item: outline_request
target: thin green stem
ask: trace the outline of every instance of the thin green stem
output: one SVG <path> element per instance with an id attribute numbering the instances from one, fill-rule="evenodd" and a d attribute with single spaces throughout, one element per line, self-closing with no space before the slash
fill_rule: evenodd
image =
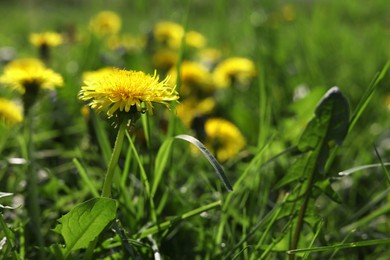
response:
<path id="1" fill-rule="evenodd" d="M 115 171 L 116 168 L 123 143 L 123 140 L 126 132 L 127 122 L 125 119 L 120 125 L 119 128 L 113 151 L 111 157 L 106 174 L 103 185 L 102 194 L 101 192 L 101 197 L 111 197 L 111 193 L 112 183 Z M 93 253 L 96 246 L 97 245 L 98 237 L 97 238 L 90 242 L 84 257 L 87 260 L 92 259 Z"/>
<path id="2" fill-rule="evenodd" d="M 25 155 L 28 161 L 27 168 L 27 174 L 26 178 L 27 182 L 27 188 L 28 212 L 31 219 L 29 229 L 31 233 L 33 241 L 35 240 L 39 247 L 43 247 L 44 243 L 43 237 L 41 233 L 41 212 L 39 204 L 39 195 L 37 183 L 37 173 L 35 167 L 34 153 L 33 134 L 33 111 L 29 110 L 27 115 L 25 129 L 25 135 L 27 139 L 27 154 Z M 40 254 L 43 254 L 43 251 L 40 251 Z"/>
<path id="3" fill-rule="evenodd" d="M 117 166 L 118 161 L 121 150 L 126 129 L 127 122 L 125 121 L 123 122 L 122 122 L 119 128 L 112 155 L 109 163 L 105 178 L 101 195 L 103 197 L 111 197 L 111 193 L 112 183 L 115 171 L 115 169 Z"/>

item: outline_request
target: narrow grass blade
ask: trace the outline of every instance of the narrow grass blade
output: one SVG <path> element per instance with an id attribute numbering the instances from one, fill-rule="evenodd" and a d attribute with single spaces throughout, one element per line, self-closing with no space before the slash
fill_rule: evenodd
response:
<path id="1" fill-rule="evenodd" d="M 166 221 L 142 231 L 136 235 L 135 235 L 134 239 L 141 239 L 146 237 L 150 235 L 152 235 L 164 230 L 168 229 L 177 223 L 181 221 L 200 214 L 203 212 L 207 211 L 222 205 L 221 201 L 219 199 L 218 201 L 208 204 L 188 212 L 177 217 L 172 220 Z"/>
<path id="2" fill-rule="evenodd" d="M 380 208 L 366 216 L 353 223 L 346 226 L 341 229 L 341 232 L 345 233 L 346 232 L 350 232 L 351 230 L 365 226 L 367 226 L 370 222 L 379 217 L 384 216 L 390 212 L 390 204 L 385 204 L 384 206 Z"/>
<path id="3" fill-rule="evenodd" d="M 385 76 L 390 66 L 390 59 L 385 65 L 382 70 L 378 73 L 377 73 L 364 94 L 362 98 L 358 104 L 352 116 L 349 127 L 349 132 L 352 130 L 356 123 L 367 106 L 373 95 L 377 87 L 380 82 Z"/>
<path id="4" fill-rule="evenodd" d="M 349 243 L 335 244 L 337 245 L 318 247 L 309 248 L 290 250 L 286 252 L 289 254 L 293 254 L 305 252 L 313 252 L 332 251 L 338 249 L 354 248 L 358 247 L 371 246 L 381 245 L 390 243 L 390 238 L 385 238 L 387 239 L 370 240 L 366 241 L 361 241 Z"/>
<path id="5" fill-rule="evenodd" d="M 78 170 L 79 173 L 82 179 L 85 183 L 95 198 L 99 197 L 99 193 L 98 192 L 92 183 L 86 172 L 84 168 L 79 161 L 75 158 L 74 157 L 73 162 Z"/>
<path id="6" fill-rule="evenodd" d="M 383 166 L 390 166 L 390 163 L 388 162 L 384 163 L 372 164 L 365 165 L 354 167 L 350 169 L 343 171 L 339 172 L 338 175 L 343 176 L 347 176 L 358 171 L 364 170 L 370 168 L 375 168 Z"/>
<path id="7" fill-rule="evenodd" d="M 156 157 L 155 164 L 154 177 L 151 190 L 151 196 L 153 197 L 156 191 L 161 179 L 170 154 L 170 150 L 172 146 L 174 140 L 173 138 L 169 138 L 164 141 L 159 150 Z"/>
<path id="8" fill-rule="evenodd" d="M 380 164 L 382 168 L 383 172 L 384 172 L 387 179 L 389 186 L 390 184 L 390 174 L 388 170 L 386 169 L 385 164 L 382 159 L 378 151 L 377 150 L 377 149 L 374 145 L 374 149 L 377 156 L 380 162 Z"/>
<path id="9" fill-rule="evenodd" d="M 233 192 L 233 188 L 229 180 L 225 174 L 223 167 L 221 166 L 217 160 L 208 150 L 199 140 L 189 135 L 186 135 L 182 134 L 184 135 L 179 135 L 175 136 L 175 138 L 184 140 L 193 144 L 200 150 L 214 168 L 216 173 L 221 180 L 225 187 L 229 192 Z"/>
<path id="10" fill-rule="evenodd" d="M 98 118 L 96 114 L 97 113 L 91 112 L 91 117 L 94 128 L 99 145 L 102 151 L 103 155 L 106 165 L 107 165 L 110 160 L 112 152 L 112 150 L 107 134 L 106 136 L 106 132 L 104 129 L 103 125 Z"/>

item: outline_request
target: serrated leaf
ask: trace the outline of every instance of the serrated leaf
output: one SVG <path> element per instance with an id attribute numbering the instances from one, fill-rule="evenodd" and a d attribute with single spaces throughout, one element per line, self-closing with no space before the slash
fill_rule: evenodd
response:
<path id="1" fill-rule="evenodd" d="M 65 241 L 66 246 L 64 252 L 65 257 L 71 252 L 78 249 L 87 248 L 89 243 L 94 240 L 115 217 L 116 215 L 117 205 L 115 200 L 108 198 L 95 198 L 80 204 L 75 207 L 68 213 L 59 219 L 60 224 L 58 224 L 54 230 L 62 235 Z"/>
<path id="2" fill-rule="evenodd" d="M 309 123 L 302 135 L 297 146 L 299 150 L 303 152 L 315 149 L 319 149 L 318 154 L 315 159 L 317 162 L 317 168 L 319 172 L 323 172 L 326 161 L 329 155 L 329 151 L 334 142 L 340 146 L 348 132 L 349 122 L 349 106 L 346 99 L 337 87 L 332 87 L 324 96 L 315 110 L 315 116 Z"/>

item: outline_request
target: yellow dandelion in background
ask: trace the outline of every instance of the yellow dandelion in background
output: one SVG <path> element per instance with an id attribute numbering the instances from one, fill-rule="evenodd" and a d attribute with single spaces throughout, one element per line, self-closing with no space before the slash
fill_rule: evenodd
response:
<path id="1" fill-rule="evenodd" d="M 39 89 L 47 89 L 51 90 L 55 88 L 63 85 L 63 80 L 62 76 L 50 69 L 46 68 L 44 64 L 40 61 L 36 59 L 18 59 L 9 63 L 4 69 L 4 74 L 0 78 L 0 82 L 6 85 L 8 85 L 14 88 L 21 93 L 24 94 L 31 90 L 36 91 Z"/>
<path id="2" fill-rule="evenodd" d="M 180 94 L 184 96 L 201 97 L 207 96 L 213 93 L 215 89 L 212 76 L 206 68 L 200 64 L 196 62 L 189 61 L 185 61 L 181 63 L 180 70 L 180 82 L 181 80 Z M 173 67 L 169 72 L 171 84 L 176 84 L 177 76 L 177 68 Z"/>
<path id="3" fill-rule="evenodd" d="M 234 157 L 245 147 L 246 143 L 245 139 L 238 128 L 233 124 L 225 119 L 215 118 L 211 118 L 206 121 L 205 126 L 205 130 L 206 136 L 205 145 L 210 151 L 214 153 L 218 160 L 222 161 L 226 161 Z"/>
<path id="4" fill-rule="evenodd" d="M 117 34 L 110 36 L 107 40 L 107 44 L 108 48 L 115 50 L 121 49 L 130 52 L 138 52 L 142 50 L 145 46 L 146 41 L 144 38 L 138 37 L 128 34 L 118 35 Z"/>
<path id="5" fill-rule="evenodd" d="M 189 98 L 184 100 L 176 107 L 177 111 L 177 115 L 181 120 L 186 127 L 190 128 L 194 118 L 196 117 L 208 115 L 215 109 L 216 105 L 216 104 L 215 100 L 211 97 L 200 100 L 193 98 Z"/>
<path id="6" fill-rule="evenodd" d="M 174 51 L 170 49 L 162 49 L 160 50 L 159 50 L 155 53 L 154 54 L 152 58 L 152 63 L 154 67 L 163 70 L 168 70 L 174 66 L 177 62 L 179 55 L 177 51 Z"/>
<path id="7" fill-rule="evenodd" d="M 213 48 L 206 48 L 199 50 L 197 53 L 197 58 L 201 64 L 202 64 L 205 66 L 210 69 L 215 67 L 215 66 L 220 60 L 222 56 L 222 54 L 221 50 Z"/>
<path id="8" fill-rule="evenodd" d="M 186 44 L 187 46 L 198 49 L 203 48 L 206 44 L 207 40 L 206 39 L 201 33 L 194 31 L 188 31 L 186 34 L 185 38 Z"/>
<path id="9" fill-rule="evenodd" d="M 104 78 L 106 74 L 109 74 L 115 71 L 116 69 L 113 67 L 103 67 L 103 68 L 93 71 L 87 71 L 82 74 L 82 78 L 83 82 L 88 81 L 98 80 L 98 79 L 103 77 Z"/>
<path id="10" fill-rule="evenodd" d="M 23 118 L 22 107 L 18 105 L 14 102 L 6 99 L 0 98 L 0 121 L 1 121 L 6 124 L 11 126 L 22 122 Z"/>
<path id="11" fill-rule="evenodd" d="M 47 46 L 54 47 L 59 45 L 63 43 L 63 39 L 61 34 L 54 32 L 44 32 L 42 33 L 31 33 L 29 39 L 31 44 L 38 47 L 43 46 Z"/>
<path id="12" fill-rule="evenodd" d="M 116 13 L 112 11 L 102 11 L 92 18 L 89 25 L 90 26 L 90 30 L 100 36 L 110 35 L 118 33 L 120 31 L 122 23 L 120 16 Z"/>
<path id="13" fill-rule="evenodd" d="M 168 101 L 175 101 L 180 98 L 174 88 L 167 84 L 168 78 L 167 78 L 159 82 L 159 77 L 156 73 L 152 76 L 140 71 L 131 71 L 116 69 L 111 72 L 105 73 L 102 77 L 92 78 L 88 81 L 86 81 L 79 94 L 79 98 L 85 101 L 89 101 L 89 105 L 98 112 L 105 110 L 107 110 L 107 114 L 110 118 L 117 110 L 122 111 L 129 112 L 131 108 L 135 108 L 138 111 L 142 111 L 143 107 L 142 104 L 144 103 L 148 111 L 152 112 L 153 107 L 151 102 L 161 103 L 169 107 Z"/>
<path id="14" fill-rule="evenodd" d="M 250 81 L 253 78 L 257 75 L 257 71 L 254 62 L 246 58 L 238 57 L 234 57 L 226 59 L 217 65 L 213 72 L 214 81 L 218 88 L 222 88 L 227 87 L 236 83 L 243 85 L 247 85 Z"/>
<path id="15" fill-rule="evenodd" d="M 158 23 L 154 26 L 153 33 L 153 39 L 158 43 L 166 46 L 173 49 L 177 49 L 180 48 L 182 39 L 184 35 L 184 28 L 180 25 L 176 23 L 167 21 L 163 21 Z"/>

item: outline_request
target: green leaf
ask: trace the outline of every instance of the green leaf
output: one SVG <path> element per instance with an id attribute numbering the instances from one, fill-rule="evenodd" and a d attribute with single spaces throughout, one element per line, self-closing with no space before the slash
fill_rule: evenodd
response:
<path id="1" fill-rule="evenodd" d="M 349 107 L 348 102 L 346 99 L 337 87 L 332 87 L 324 96 L 315 110 L 315 116 L 309 123 L 302 135 L 297 146 L 299 150 L 303 152 L 315 149 L 320 149 L 317 156 L 317 168 L 319 172 L 323 172 L 326 161 L 329 155 L 329 151 L 333 144 L 334 143 L 341 145 L 348 132 L 349 122 Z"/>
<path id="2" fill-rule="evenodd" d="M 115 200 L 108 198 L 95 198 L 80 204 L 75 207 L 68 213 L 59 219 L 60 224 L 58 224 L 54 230 L 62 235 L 65 241 L 66 247 L 63 255 L 67 256 L 71 252 L 78 249 L 87 248 L 89 243 L 94 240 L 115 217 L 116 215 L 117 205 Z"/>
<path id="3" fill-rule="evenodd" d="M 318 188 L 331 199 L 335 202 L 337 203 L 341 203 L 342 201 L 341 197 L 334 191 L 328 178 L 326 178 L 322 180 L 317 180 L 316 184 L 314 185 Z"/>
<path id="4" fill-rule="evenodd" d="M 305 151 L 309 149 L 313 149 L 318 145 L 321 140 L 325 138 L 327 142 L 333 140 L 340 146 L 348 131 L 349 115 L 349 106 L 346 99 L 337 87 L 333 87 L 327 92 L 319 103 L 315 111 L 315 116 L 309 123 L 301 137 L 298 143 L 298 149 L 301 151 Z"/>

